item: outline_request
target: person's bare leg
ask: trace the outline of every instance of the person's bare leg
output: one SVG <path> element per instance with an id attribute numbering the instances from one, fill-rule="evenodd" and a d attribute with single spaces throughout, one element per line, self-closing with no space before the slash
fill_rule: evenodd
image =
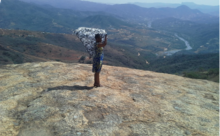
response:
<path id="1" fill-rule="evenodd" d="M 100 85 L 99 80 L 99 73 L 97 71 L 94 75 L 94 82 L 95 80 L 94 86 L 98 87 Z"/>
<path id="2" fill-rule="evenodd" d="M 94 73 L 94 86 L 97 86 L 96 79 L 96 73 Z"/>
<path id="3" fill-rule="evenodd" d="M 95 81 L 94 86 L 98 87 L 102 86 L 100 84 L 100 79 L 99 72 L 98 72 L 96 73 L 95 74 Z"/>
<path id="4" fill-rule="evenodd" d="M 100 82 L 99 73 L 97 75 L 97 82 L 98 86 L 100 86 Z"/>

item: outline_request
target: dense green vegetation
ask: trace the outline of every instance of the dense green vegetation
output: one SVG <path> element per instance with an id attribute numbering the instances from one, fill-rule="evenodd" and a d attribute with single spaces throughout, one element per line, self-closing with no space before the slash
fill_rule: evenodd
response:
<path id="1" fill-rule="evenodd" d="M 219 54 L 217 53 L 208 53 L 210 54 L 183 55 L 170 56 L 165 58 L 161 57 L 160 57 L 156 59 L 152 59 L 151 58 L 149 67 L 146 69 L 153 71 L 172 74 L 182 75 L 185 77 L 193 78 L 198 79 L 203 79 L 219 82 Z"/>
<path id="2" fill-rule="evenodd" d="M 197 79 L 203 79 L 210 80 L 215 82 L 219 82 L 219 69 L 217 68 L 215 69 L 210 69 L 206 71 L 202 70 L 197 71 L 183 72 L 183 76 L 186 77 Z"/>
<path id="3" fill-rule="evenodd" d="M 213 53 L 209 54 L 205 54 L 189 55 L 183 55 L 169 56 L 165 58 L 161 57 L 157 58 L 158 59 L 153 59 L 149 61 L 151 65 L 149 67 L 150 70 L 153 70 L 158 72 L 171 73 L 181 73 L 185 71 L 197 71 L 201 69 L 207 70 L 213 68 L 219 68 L 219 54 L 217 53 Z"/>
<path id="4" fill-rule="evenodd" d="M 12 64 L 10 63 L 15 64 L 19 64 L 24 62 L 23 59 L 24 61 L 23 55 L 18 53 L 12 52 L 11 51 L 6 49 L 7 48 L 0 47 L 0 57 L 1 55 L 0 59 L 1 65 L 8 64 Z"/>

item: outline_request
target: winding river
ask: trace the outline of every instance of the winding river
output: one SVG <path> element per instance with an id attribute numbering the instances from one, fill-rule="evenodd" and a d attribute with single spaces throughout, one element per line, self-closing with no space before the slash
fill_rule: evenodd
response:
<path id="1" fill-rule="evenodd" d="M 183 50 L 191 50 L 192 48 L 189 43 L 189 42 L 184 39 L 181 37 L 180 37 L 175 33 L 174 35 L 179 39 L 185 43 L 186 47 L 185 49 L 177 49 L 166 51 L 160 52 L 155 54 L 158 56 L 162 56 L 160 55 L 167 56 L 171 56 L 176 53 Z M 148 28 L 152 28 L 152 21 L 149 21 L 148 24 Z"/>
<path id="2" fill-rule="evenodd" d="M 192 48 L 189 43 L 189 42 L 184 39 L 180 37 L 176 34 L 175 35 L 176 37 L 185 42 L 185 44 L 187 48 L 184 50 L 191 50 Z"/>
<path id="3" fill-rule="evenodd" d="M 180 51 L 183 51 L 179 49 L 174 49 L 176 50 L 165 51 L 161 53 L 156 54 L 159 55 L 171 56 L 176 53 Z M 175 35 L 176 37 L 185 43 L 186 47 L 187 48 L 183 50 L 189 50 L 193 49 L 192 48 L 189 43 L 189 42 L 184 39 L 181 37 L 179 37 L 176 33 Z"/>

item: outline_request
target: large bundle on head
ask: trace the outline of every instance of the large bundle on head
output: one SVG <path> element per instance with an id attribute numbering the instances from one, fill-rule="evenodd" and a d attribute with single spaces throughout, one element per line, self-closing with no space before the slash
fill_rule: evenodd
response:
<path id="1" fill-rule="evenodd" d="M 104 36 L 107 34 L 105 30 L 101 29 L 93 28 L 81 27 L 77 29 L 74 32 L 86 48 L 86 50 L 89 54 L 91 58 L 94 54 L 94 45 L 96 41 L 95 38 L 95 34 L 100 34 L 100 35 L 102 39 L 102 41 L 104 40 Z"/>

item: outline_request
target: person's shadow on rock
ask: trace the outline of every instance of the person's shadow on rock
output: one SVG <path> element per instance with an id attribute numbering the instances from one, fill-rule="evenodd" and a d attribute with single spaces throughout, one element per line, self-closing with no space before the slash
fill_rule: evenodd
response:
<path id="1" fill-rule="evenodd" d="M 52 88 L 47 88 L 49 89 L 44 90 L 44 92 L 48 92 L 54 90 L 68 90 L 72 91 L 81 90 L 89 90 L 93 89 L 93 87 L 83 86 L 76 85 L 74 86 L 60 86 Z"/>

